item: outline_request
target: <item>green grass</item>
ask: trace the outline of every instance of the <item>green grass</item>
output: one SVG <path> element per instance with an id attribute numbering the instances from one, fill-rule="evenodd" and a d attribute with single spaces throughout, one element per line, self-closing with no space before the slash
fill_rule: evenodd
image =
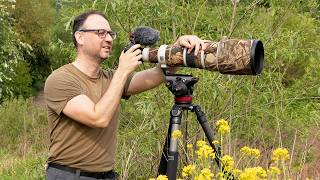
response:
<path id="1" fill-rule="evenodd" d="M 0 178 L 1 180 L 10 179 L 22 179 L 20 180 L 29 179 L 45 179 L 45 175 L 46 161 L 47 159 L 46 154 L 28 154 L 27 156 L 23 157 L 18 157 L 13 154 L 2 154 L 0 158 L 1 165 L 0 168 Z"/>

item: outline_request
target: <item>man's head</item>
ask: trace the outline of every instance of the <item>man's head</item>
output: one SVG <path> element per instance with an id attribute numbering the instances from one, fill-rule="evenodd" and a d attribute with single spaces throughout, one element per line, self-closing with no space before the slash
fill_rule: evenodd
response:
<path id="1" fill-rule="evenodd" d="M 112 48 L 112 42 L 115 37 L 115 33 L 111 29 L 109 24 L 104 14 L 98 11 L 93 10 L 84 13 L 78 16 L 74 19 L 73 28 L 73 40 L 78 52 L 85 53 L 85 55 L 102 60 L 103 59 L 107 58 Z"/>

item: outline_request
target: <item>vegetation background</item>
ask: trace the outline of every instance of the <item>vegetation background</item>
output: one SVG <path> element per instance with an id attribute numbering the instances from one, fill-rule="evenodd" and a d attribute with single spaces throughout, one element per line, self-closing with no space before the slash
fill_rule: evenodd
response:
<path id="1" fill-rule="evenodd" d="M 0 0 L 0 179 L 43 179 L 48 149 L 48 134 L 46 112 L 39 96 L 46 78 L 54 69 L 73 60 L 75 54 L 72 42 L 70 24 L 74 16 L 88 9 L 98 9 L 105 12 L 112 27 L 119 35 L 115 41 L 111 57 L 102 65 L 106 68 L 117 68 L 117 58 L 128 41 L 128 34 L 134 27 L 144 25 L 153 27 L 161 32 L 160 44 L 171 44 L 181 35 L 194 34 L 204 39 L 217 41 L 224 36 L 243 39 L 261 39 L 265 44 L 265 68 L 260 76 L 240 76 L 222 75 L 218 73 L 187 68 L 181 69 L 180 73 L 192 74 L 200 79 L 194 91 L 194 103 L 201 105 L 212 125 L 220 118 L 228 119 L 233 132 L 227 139 L 226 153 L 237 157 L 240 148 L 245 145 L 258 148 L 263 152 L 258 164 L 266 169 L 270 164 L 270 152 L 277 147 L 287 147 L 290 151 L 290 175 L 299 179 L 309 177 L 320 178 L 320 172 L 320 59 L 320 0 L 207 0 L 178 0 L 174 1 L 166 0 L 48 0 Z M 118 137 L 118 145 L 116 171 L 120 172 L 122 179 L 147 179 L 156 175 L 160 154 L 169 122 L 169 112 L 173 103 L 173 97 L 162 84 L 160 87 L 133 97 L 123 102 Z M 193 143 L 202 138 L 203 134 L 192 113 L 185 113 L 184 128 L 185 142 Z M 154 65 L 143 64 L 139 71 Z"/>

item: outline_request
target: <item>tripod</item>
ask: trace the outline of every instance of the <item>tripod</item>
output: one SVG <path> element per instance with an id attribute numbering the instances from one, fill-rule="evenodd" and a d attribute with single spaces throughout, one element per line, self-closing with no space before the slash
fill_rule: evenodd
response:
<path id="1" fill-rule="evenodd" d="M 180 129 L 182 119 L 182 115 L 183 111 L 188 110 L 195 113 L 200 124 L 210 145 L 213 149 L 216 154 L 215 160 L 219 168 L 221 167 L 220 159 L 221 155 L 221 147 L 216 147 L 213 143 L 214 133 L 209 124 L 206 117 L 205 113 L 202 111 L 200 106 L 192 104 L 192 99 L 193 87 L 195 83 L 199 80 L 191 75 L 183 75 L 179 74 L 171 75 L 165 74 L 166 80 L 166 85 L 169 89 L 175 96 L 175 103 L 172 108 L 170 112 L 170 122 L 162 154 L 158 171 L 158 174 L 167 175 L 169 180 L 175 180 L 176 178 L 178 163 L 178 158 L 179 154 L 178 149 L 178 142 L 176 138 L 171 137 L 173 131 Z M 230 178 L 230 175 L 227 176 Z"/>

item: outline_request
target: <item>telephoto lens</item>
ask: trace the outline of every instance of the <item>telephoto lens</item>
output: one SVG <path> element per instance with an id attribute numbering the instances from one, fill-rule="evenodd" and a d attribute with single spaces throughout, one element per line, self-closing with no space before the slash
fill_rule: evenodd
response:
<path id="1" fill-rule="evenodd" d="M 193 52 L 188 53 L 186 48 L 176 46 L 162 45 L 158 48 L 144 48 L 142 52 L 143 57 L 142 62 L 158 63 L 172 67 L 187 67 L 203 69 L 211 71 L 217 71 L 223 74 L 242 75 L 257 75 L 261 73 L 263 69 L 264 59 L 264 50 L 263 43 L 259 40 L 251 40 L 229 39 L 224 39 L 217 42 L 205 41 L 206 46 L 205 50 L 201 50 L 196 57 Z"/>
<path id="2" fill-rule="evenodd" d="M 250 40 L 236 39 L 228 39 L 224 38 L 219 41 L 205 41 L 205 49 L 200 51 L 195 57 L 194 52 L 188 53 L 188 49 L 178 46 L 162 45 L 158 48 L 151 48 L 151 46 L 155 45 L 159 39 L 160 32 L 150 27 L 141 26 L 134 29 L 130 34 L 129 39 L 130 41 L 123 51 L 125 51 L 135 44 L 141 44 L 142 56 L 141 62 L 160 63 L 162 67 L 186 67 L 203 69 L 211 71 L 217 71 L 223 74 L 242 75 L 258 75 L 262 72 L 264 64 L 264 47 L 262 41 L 255 39 Z"/>

